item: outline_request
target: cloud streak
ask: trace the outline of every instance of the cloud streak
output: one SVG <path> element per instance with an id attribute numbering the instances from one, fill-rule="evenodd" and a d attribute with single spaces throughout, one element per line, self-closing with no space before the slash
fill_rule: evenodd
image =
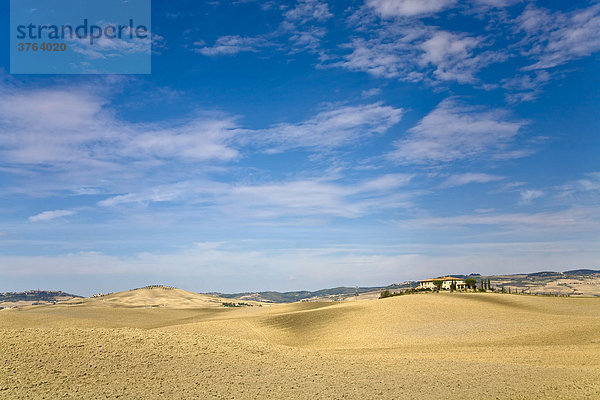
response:
<path id="1" fill-rule="evenodd" d="M 380 176 L 351 184 L 322 179 L 309 179 L 278 182 L 265 182 L 253 185 L 229 184 L 214 182 L 186 182 L 158 187 L 144 192 L 123 194 L 107 198 L 97 204 L 103 207 L 116 207 L 130 205 L 150 205 L 154 203 L 166 203 L 171 202 L 192 204 L 201 204 L 203 208 L 213 210 L 224 216 L 242 217 L 249 220 L 270 220 L 282 218 L 294 218 L 311 216 L 331 218 L 355 218 L 370 214 L 376 214 L 382 210 L 408 206 L 412 196 L 411 192 L 399 190 L 408 185 L 413 176 L 405 174 L 386 174 Z"/>
<path id="2" fill-rule="evenodd" d="M 567 12 L 558 11 L 554 12 L 529 4 L 525 10 L 518 19 L 516 28 L 518 32 L 523 32 L 527 35 L 523 41 L 522 54 L 537 61 L 527 66 L 524 70 L 535 70 L 552 68 L 567 63 L 568 61 L 588 56 L 600 50 L 600 4 L 595 4 L 588 7 Z"/>
<path id="3" fill-rule="evenodd" d="M 45 222 L 59 218 L 74 215 L 76 212 L 72 210 L 55 210 L 53 211 L 45 211 L 35 215 L 29 217 L 28 220 L 31 222 Z"/>
<path id="4" fill-rule="evenodd" d="M 326 150 L 352 144 L 375 135 L 384 133 L 402 119 L 403 109 L 384 105 L 380 102 L 365 105 L 335 107 L 320 112 L 313 117 L 296 124 L 284 123 L 276 125 L 266 130 L 258 131 L 256 140 L 265 144 L 269 153 L 275 153 L 297 148 L 309 149 L 313 151 Z"/>
<path id="5" fill-rule="evenodd" d="M 493 182 L 505 179 L 505 177 L 501 176 L 487 174 L 481 173 L 466 173 L 462 174 L 453 174 L 443 182 L 442 187 L 454 187 L 466 185 L 473 183 L 484 183 Z"/>
<path id="6" fill-rule="evenodd" d="M 375 11 L 383 17 L 405 17 L 420 16 L 426 14 L 435 13 L 443 10 L 455 4 L 457 0 L 367 0 L 366 4 L 375 9 Z"/>
<path id="7" fill-rule="evenodd" d="M 394 142 L 395 149 L 387 154 L 387 158 L 400 164 L 436 164 L 480 157 L 487 154 L 501 153 L 508 157 L 517 157 L 522 153 L 512 153 L 507 151 L 519 132 L 526 122 L 509 120 L 504 110 L 494 109 L 488 110 L 466 105 L 453 97 L 443 101 L 414 127 L 410 129 L 407 137 Z"/>

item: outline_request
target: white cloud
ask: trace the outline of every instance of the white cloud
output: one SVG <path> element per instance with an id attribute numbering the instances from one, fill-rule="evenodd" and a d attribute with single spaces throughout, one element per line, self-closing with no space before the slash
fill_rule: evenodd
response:
<path id="1" fill-rule="evenodd" d="M 104 36 L 91 43 L 88 38 L 70 38 L 66 39 L 69 47 L 75 52 L 84 55 L 89 59 L 103 59 L 120 57 L 133 54 L 151 54 L 152 47 L 155 37 L 151 37 L 130 39 L 128 37 L 129 30 L 127 26 L 126 33 L 122 38 L 114 38 L 110 39 Z M 157 44 L 163 43 L 157 35 Z M 108 24 L 102 26 L 104 30 Z"/>
<path id="2" fill-rule="evenodd" d="M 452 175 L 448 178 L 442 183 L 442 187 L 452 187 L 461 186 L 473 183 L 485 183 L 497 181 L 505 179 L 505 177 L 501 176 L 493 175 L 482 173 L 466 173 L 462 174 L 456 174 Z"/>
<path id="3" fill-rule="evenodd" d="M 414 127 L 410 129 L 408 136 L 395 142 L 396 149 L 387 154 L 387 158 L 402 164 L 433 164 L 483 156 L 485 154 L 506 152 L 525 121 L 509 121 L 505 111 L 496 109 L 486 110 L 465 105 L 455 99 L 451 98 L 443 101 Z M 519 153 L 513 156 L 523 155 Z"/>
<path id="4" fill-rule="evenodd" d="M 304 24 L 310 21 L 315 21 L 322 22 L 333 17 L 333 15 L 329 10 L 328 3 L 317 0 L 300 0 L 297 4 L 295 8 L 286 11 L 284 15 L 287 21 Z"/>
<path id="5" fill-rule="evenodd" d="M 397 190 L 410 182 L 412 175 L 402 174 L 388 174 L 353 183 L 343 183 L 322 179 L 309 179 L 278 182 L 266 182 L 252 185 L 244 184 L 229 184 L 214 182 L 185 182 L 161 186 L 137 193 L 129 193 L 111 197 L 99 202 L 99 206 L 112 207 L 129 204 L 139 204 L 146 205 L 151 203 L 175 201 L 179 203 L 200 204 L 206 209 L 217 211 L 223 215 L 237 216 L 252 220 L 259 219 L 292 218 L 312 216 L 319 217 L 334 217 L 353 218 L 387 209 L 405 206 L 409 203 L 410 193 L 402 193 Z"/>
<path id="6" fill-rule="evenodd" d="M 544 192 L 539 190 L 525 190 L 520 192 L 520 199 L 519 203 L 522 204 L 529 204 L 534 200 L 544 195 Z"/>
<path id="7" fill-rule="evenodd" d="M 348 48 L 351 52 L 342 56 L 342 60 L 323 65 L 330 67 L 340 67 L 353 71 L 362 71 L 377 77 L 395 78 L 405 81 L 421 81 L 432 82 L 455 81 L 465 84 L 477 82 L 476 74 L 482 69 L 493 63 L 506 60 L 504 52 L 484 50 L 491 45 L 479 37 L 475 37 L 462 33 L 456 33 L 440 30 L 425 26 L 417 21 L 402 24 L 385 26 L 381 28 L 367 31 L 373 36 L 369 38 L 360 37 L 340 46 L 343 50 Z"/>
<path id="8" fill-rule="evenodd" d="M 226 116 L 222 119 L 212 117 L 196 119 L 174 128 L 165 128 L 149 126 L 146 130 L 136 126 L 130 136 L 125 138 L 116 152 L 129 157 L 143 158 L 145 156 L 150 158 L 155 157 L 198 161 L 213 160 L 229 161 L 238 157 L 238 151 L 229 146 L 228 142 L 232 139 L 232 135 L 238 128 L 233 119 Z"/>
<path id="9" fill-rule="evenodd" d="M 361 93 L 361 96 L 366 98 L 376 96 L 380 94 L 381 93 L 381 89 L 379 88 L 373 88 L 365 90 L 364 89 Z"/>
<path id="10" fill-rule="evenodd" d="M 107 103 L 106 99 L 89 93 L 86 86 L 79 89 L 67 88 L 28 90 L 17 90 L 0 86 L 0 123 L 2 127 L 25 126 L 29 129 L 58 129 L 68 131 L 77 130 L 83 128 L 91 128 L 97 119 L 102 117 L 103 106 Z M 33 111 L 40 118 L 30 118 Z"/>
<path id="11" fill-rule="evenodd" d="M 538 98 L 542 91 L 543 87 L 549 83 L 551 79 L 551 74 L 544 70 L 539 70 L 529 74 L 520 74 L 511 78 L 505 79 L 502 82 L 502 87 L 507 90 L 506 97 L 509 102 L 515 102 L 532 101 Z"/>
<path id="12" fill-rule="evenodd" d="M 344 106 L 323 111 L 311 118 L 296 124 L 284 123 L 276 125 L 267 130 L 258 132 L 257 140 L 267 146 L 269 152 L 280 152 L 286 150 L 298 148 L 306 148 L 316 151 L 325 150 L 348 145 L 372 135 L 383 133 L 401 120 L 403 109 L 383 105 L 381 102 L 372 104 L 355 106 Z"/>
<path id="13" fill-rule="evenodd" d="M 515 4 L 524 1 L 522 0 L 472 0 L 472 3 L 476 6 L 488 8 L 503 8 L 508 7 Z"/>
<path id="14" fill-rule="evenodd" d="M 288 35 L 288 41 L 291 45 L 290 53 L 296 53 L 302 51 L 307 51 L 315 53 L 319 53 L 321 39 L 327 34 L 327 30 L 322 25 L 324 22 L 333 17 L 326 2 L 315 0 L 300 0 L 295 7 L 285 12 L 283 21 L 274 35 Z"/>
<path id="15" fill-rule="evenodd" d="M 160 124 L 137 124 L 118 119 L 110 105 L 109 99 L 91 85 L 87 86 L 46 89 L 16 90 L 9 87 L 0 87 L 0 155 L 5 162 L 19 165 L 76 166 L 84 165 L 113 170 L 134 161 L 149 161 L 166 157 L 179 160 L 193 160 L 197 161 L 216 160 L 227 161 L 238 157 L 237 151 L 228 145 L 237 128 L 235 120 L 229 116 L 210 114 L 203 114 L 189 121 L 170 123 L 168 129 Z"/>
<path id="16" fill-rule="evenodd" d="M 295 53 L 301 51 L 316 51 L 320 48 L 321 39 L 325 36 L 327 32 L 325 28 L 312 26 L 301 30 L 297 30 L 291 33 L 289 40 L 292 44 L 292 48 L 291 53 Z"/>
<path id="17" fill-rule="evenodd" d="M 186 181 L 155 186 L 142 191 L 128 193 L 111 197 L 97 203 L 104 207 L 113 207 L 125 204 L 139 204 L 146 205 L 151 203 L 155 203 L 176 201 L 180 203 L 185 202 L 199 202 L 212 203 L 216 202 L 215 198 L 219 195 L 226 195 L 232 190 L 230 185 L 213 181 Z"/>
<path id="18" fill-rule="evenodd" d="M 460 83 L 472 83 L 476 81 L 474 74 L 491 63 L 504 60 L 506 57 L 499 53 L 490 52 L 486 52 L 475 55 L 474 50 L 483 46 L 483 42 L 481 38 L 467 36 L 463 34 L 457 34 L 445 31 L 435 31 L 431 37 L 420 45 L 421 49 L 425 52 L 421 55 L 420 64 L 424 66 L 431 65 L 435 67 L 433 74 L 438 79 L 444 81 L 449 81 L 454 80 Z"/>
<path id="19" fill-rule="evenodd" d="M 410 220 L 399 221 L 401 224 L 421 228 L 438 228 L 454 230 L 477 226 L 493 228 L 491 235 L 501 234 L 505 232 L 511 232 L 517 234 L 534 234 L 536 238 L 540 235 L 550 233 L 559 234 L 578 232 L 586 234 L 599 231 L 600 211 L 597 207 L 576 207 L 553 212 L 519 213 L 470 214 L 445 217 L 426 217 Z"/>
<path id="20" fill-rule="evenodd" d="M 367 0 L 366 4 L 375 9 L 378 14 L 384 17 L 408 17 L 417 16 L 425 14 L 429 14 L 438 12 L 448 8 L 456 3 L 456 0 Z"/>
<path id="21" fill-rule="evenodd" d="M 416 62 L 422 53 L 419 44 L 425 41 L 430 35 L 430 29 L 419 22 L 412 21 L 406 23 L 375 25 L 369 24 L 363 30 L 366 37 L 355 37 L 348 43 L 340 45 L 341 49 L 351 51 L 341 57 L 341 61 L 336 61 L 323 66 L 344 68 L 353 71 L 362 71 L 376 77 L 393 78 L 409 81 L 419 81 L 425 78 L 424 72 L 418 71 L 420 65 Z"/>
<path id="22" fill-rule="evenodd" d="M 600 172 L 589 172 L 591 173 L 586 173 L 584 178 L 569 182 L 562 186 L 558 186 L 559 196 L 572 198 L 576 197 L 580 202 L 586 196 L 590 196 L 598 202 L 596 195 L 600 192 Z"/>
<path id="23" fill-rule="evenodd" d="M 600 191 L 600 172 L 592 172 L 584 174 L 587 177 L 577 181 L 576 184 L 577 187 L 584 191 Z"/>
<path id="24" fill-rule="evenodd" d="M 304 51 L 316 52 L 320 46 L 321 39 L 326 35 L 327 31 L 323 26 L 315 26 L 316 23 L 322 23 L 333 17 L 329 10 L 327 3 L 316 0 L 300 0 L 294 8 L 288 10 L 283 14 L 284 20 L 276 30 L 252 37 L 236 35 L 227 35 L 218 38 L 213 46 L 206 46 L 204 40 L 193 43 L 193 51 L 208 56 L 232 56 L 244 52 L 258 52 L 263 49 L 270 47 L 281 50 L 286 49 L 293 53 Z M 281 40 L 287 37 L 287 44 Z"/>
<path id="25" fill-rule="evenodd" d="M 73 215 L 75 214 L 75 211 L 69 210 L 56 210 L 52 211 L 45 211 L 36 215 L 31 216 L 27 219 L 31 222 L 44 222 L 63 217 Z"/>
<path id="26" fill-rule="evenodd" d="M 358 190 L 363 191 L 371 191 L 392 190 L 396 188 L 401 187 L 406 185 L 413 179 L 414 175 L 408 174 L 394 173 L 396 174 L 387 174 L 368 181 L 363 182 L 358 186 Z"/>
<path id="27" fill-rule="evenodd" d="M 218 38 L 213 46 L 196 47 L 204 43 L 196 41 L 194 51 L 207 56 L 229 56 L 244 52 L 256 52 L 261 48 L 270 45 L 268 41 L 260 37 L 244 37 L 237 35 L 231 35 Z"/>
<path id="28" fill-rule="evenodd" d="M 600 4 L 594 4 L 589 7 L 568 12 L 558 11 L 554 12 L 529 4 L 517 20 L 517 31 L 525 33 L 523 53 L 524 55 L 537 61 L 525 68 L 525 70 L 532 70 L 550 68 L 563 64 L 571 60 L 588 56 L 600 50 Z"/>

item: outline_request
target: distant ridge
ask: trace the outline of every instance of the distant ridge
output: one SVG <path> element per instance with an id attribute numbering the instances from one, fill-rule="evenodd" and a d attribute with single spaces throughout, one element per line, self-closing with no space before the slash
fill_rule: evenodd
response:
<path id="1" fill-rule="evenodd" d="M 188 307 L 211 305 L 221 305 L 223 299 L 233 299 L 254 302 L 281 303 L 291 303 L 301 301 L 334 301 L 343 300 L 361 295 L 378 292 L 383 290 L 406 289 L 417 286 L 418 281 L 408 281 L 384 286 L 354 287 L 346 286 L 309 291 L 305 290 L 284 292 L 272 291 L 229 293 L 210 292 L 203 294 L 184 291 L 171 286 L 158 284 L 135 288 L 128 292 L 98 294 L 93 297 L 101 297 L 104 303 L 118 303 L 122 302 L 137 306 L 145 304 L 149 305 L 184 304 Z M 473 273 L 467 275 L 461 274 L 446 274 L 462 278 L 472 277 L 479 281 L 489 279 L 495 287 L 512 287 L 532 292 L 545 293 L 563 292 L 575 295 L 600 296 L 600 270 L 590 269 L 575 269 L 562 272 L 546 271 L 519 274 L 497 275 L 484 275 Z M 4 304 L 16 303 L 27 304 L 61 302 L 83 297 L 61 291 L 32 290 L 21 292 L 10 292 L 0 293 L 0 308 Z M 554 286 L 550 285 L 554 282 L 570 279 L 586 279 L 585 286 L 578 287 L 572 283 L 559 282 Z M 166 297 L 159 294 L 164 290 L 172 293 Z M 422 279 L 433 278 L 430 276 L 423 276 Z M 134 296 L 134 291 L 140 294 Z M 142 296 L 141 292 L 148 292 Z"/>
<path id="2" fill-rule="evenodd" d="M 565 274 L 576 275 L 587 275 L 600 274 L 600 270 L 586 269 L 578 269 L 574 270 L 571 270 L 562 272 Z"/>
<path id="3" fill-rule="evenodd" d="M 61 291 L 35 290 L 28 290 L 30 291 L 16 292 L 8 292 L 0 293 L 0 308 L 4 308 L 4 306 L 24 305 L 28 305 L 48 303 L 60 302 L 83 297 L 81 296 L 72 294 Z"/>
<path id="4" fill-rule="evenodd" d="M 313 291 L 296 291 L 282 292 L 274 291 L 248 292 L 227 294 L 214 292 L 210 294 L 226 298 L 232 298 L 240 300 L 249 300 L 278 303 L 290 303 L 299 301 L 322 300 L 343 300 L 356 295 L 385 290 L 404 289 L 417 286 L 418 281 L 407 281 L 402 283 L 385 286 L 359 287 L 340 287 L 324 289 Z M 466 275 L 462 274 L 447 274 L 451 276 L 463 278 L 471 277 L 477 280 L 489 279 L 498 287 L 507 286 L 542 293 L 553 293 L 559 291 L 552 286 L 548 288 L 546 284 L 555 280 L 582 277 L 593 277 L 597 275 L 600 279 L 600 270 L 588 269 L 576 269 L 562 272 L 544 271 L 531 273 L 500 275 L 483 275 L 476 273 Z M 596 294 L 581 293 L 575 288 L 563 285 L 559 290 L 566 293 L 573 294 L 595 295 Z M 600 280 L 598 286 L 598 293 L 600 296 Z M 425 275 L 422 279 L 433 278 Z"/>
<path id="5" fill-rule="evenodd" d="M 28 290 L 30 291 L 16 292 L 6 292 L 0 293 L 0 301 L 33 301 L 56 301 L 57 298 L 67 297 L 74 298 L 81 298 L 81 296 L 60 291 L 36 290 Z"/>
<path id="6" fill-rule="evenodd" d="M 279 292 L 275 291 L 249 292 L 228 294 L 218 293 L 210 293 L 212 294 L 227 298 L 233 298 L 241 300 L 249 300 L 278 303 L 289 303 L 311 299 L 317 299 L 345 297 L 386 289 L 402 289 L 411 287 L 418 283 L 411 281 L 400 284 L 394 284 L 386 286 L 366 287 L 341 287 L 322 289 L 315 291 L 299 291 Z"/>

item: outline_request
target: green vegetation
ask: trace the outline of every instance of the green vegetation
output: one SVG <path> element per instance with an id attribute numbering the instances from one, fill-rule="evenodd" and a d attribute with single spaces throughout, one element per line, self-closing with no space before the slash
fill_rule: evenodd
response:
<path id="1" fill-rule="evenodd" d="M 390 292 L 392 291 L 385 289 L 387 290 L 383 290 L 380 294 L 380 299 L 385 298 L 397 296 L 400 296 L 409 293 L 409 291 L 404 291 Z"/>
<path id="2" fill-rule="evenodd" d="M 477 283 L 475 279 L 473 278 L 466 278 L 465 280 L 465 284 L 468 289 L 476 289 L 476 285 Z"/>
<path id="3" fill-rule="evenodd" d="M 247 306 L 252 307 L 252 304 L 247 303 L 243 302 L 222 302 L 222 305 L 225 307 L 243 307 Z"/>

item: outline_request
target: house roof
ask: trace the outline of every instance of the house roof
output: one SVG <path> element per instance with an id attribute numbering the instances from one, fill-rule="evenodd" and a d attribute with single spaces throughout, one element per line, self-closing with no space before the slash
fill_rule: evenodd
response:
<path id="1" fill-rule="evenodd" d="M 431 282 L 439 280 L 446 281 L 461 281 L 464 279 L 448 276 L 444 276 L 446 277 L 435 278 L 422 280 L 419 282 Z"/>

